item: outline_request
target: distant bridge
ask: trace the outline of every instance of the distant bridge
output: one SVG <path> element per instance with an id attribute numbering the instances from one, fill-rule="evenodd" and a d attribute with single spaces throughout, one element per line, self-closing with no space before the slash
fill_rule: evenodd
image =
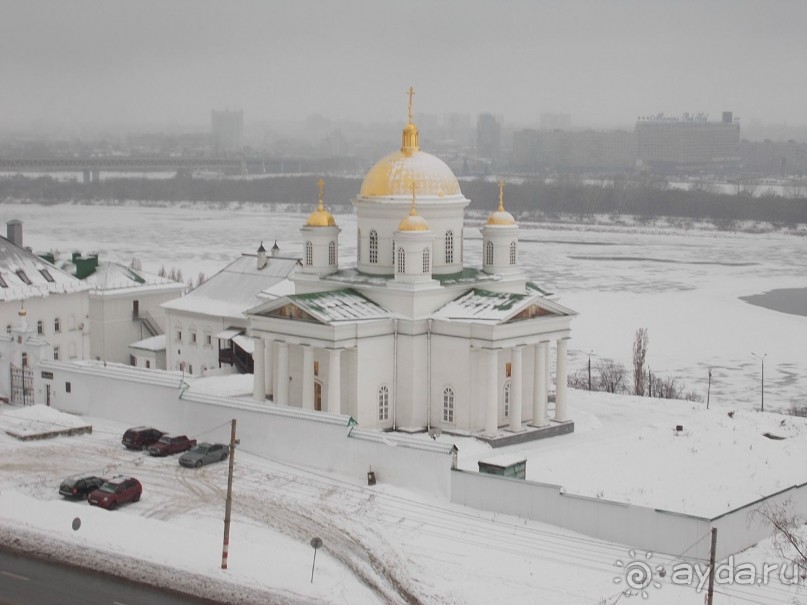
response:
<path id="1" fill-rule="evenodd" d="M 83 172 L 85 182 L 98 181 L 101 171 L 126 172 L 138 172 L 212 170 L 240 174 L 246 172 L 246 162 L 241 158 L 183 157 L 160 156 L 156 157 L 108 156 L 86 156 L 79 157 L 29 158 L 0 159 L 0 172 Z"/>
<path id="2" fill-rule="evenodd" d="M 189 173 L 198 170 L 208 170 L 231 174 L 285 174 L 327 170 L 332 168 L 335 163 L 333 159 L 321 158 L 294 158 L 260 157 L 237 158 L 149 156 L 140 157 L 130 156 L 78 156 L 74 157 L 55 157 L 0 159 L 0 173 L 61 172 L 82 172 L 84 182 L 95 182 L 99 180 L 101 172 L 168 172 L 172 171 Z"/>

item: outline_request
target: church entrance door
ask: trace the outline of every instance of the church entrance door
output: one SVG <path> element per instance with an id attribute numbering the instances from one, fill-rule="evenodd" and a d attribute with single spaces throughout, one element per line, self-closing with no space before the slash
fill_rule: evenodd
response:
<path id="1" fill-rule="evenodd" d="M 314 387 L 314 407 L 315 411 L 322 411 L 322 383 L 315 380 Z"/>

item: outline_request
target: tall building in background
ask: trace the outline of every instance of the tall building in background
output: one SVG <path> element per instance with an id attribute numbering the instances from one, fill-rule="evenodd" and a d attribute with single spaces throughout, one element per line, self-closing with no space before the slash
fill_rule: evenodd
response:
<path id="1" fill-rule="evenodd" d="M 740 124 L 734 120 L 732 112 L 725 111 L 720 122 L 710 122 L 706 114 L 684 114 L 680 118 L 660 114 L 638 118 L 635 129 L 638 148 L 638 157 L 643 167 L 660 172 L 719 171 L 737 169 L 740 164 L 739 144 L 740 140 Z"/>
<path id="2" fill-rule="evenodd" d="M 221 153 L 231 153 L 240 151 L 242 149 L 243 129 L 243 110 L 235 111 L 226 110 L 222 111 L 213 110 L 211 113 L 211 129 L 212 143 L 214 151 Z"/>
<path id="3" fill-rule="evenodd" d="M 500 158 L 501 148 L 501 126 L 498 120 L 492 114 L 486 113 L 478 115 L 477 128 L 477 153 L 478 157 L 494 160 Z"/>

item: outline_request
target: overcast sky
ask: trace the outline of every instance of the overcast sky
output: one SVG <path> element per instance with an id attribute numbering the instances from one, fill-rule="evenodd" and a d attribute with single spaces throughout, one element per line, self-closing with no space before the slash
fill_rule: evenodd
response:
<path id="1" fill-rule="evenodd" d="M 209 126 L 210 109 L 244 109 L 246 122 L 302 119 L 314 113 L 337 119 L 405 120 L 407 88 L 415 86 L 415 113 L 495 113 L 517 126 L 537 123 L 542 112 L 569 113 L 575 125 L 630 126 L 639 114 L 705 112 L 717 120 L 721 110 L 732 110 L 745 121 L 757 118 L 767 123 L 807 124 L 807 0 L 595 0 L 591 1 L 371 0 L 227 0 L 0 0 L 0 128 L 33 124 L 163 126 L 171 124 Z"/>

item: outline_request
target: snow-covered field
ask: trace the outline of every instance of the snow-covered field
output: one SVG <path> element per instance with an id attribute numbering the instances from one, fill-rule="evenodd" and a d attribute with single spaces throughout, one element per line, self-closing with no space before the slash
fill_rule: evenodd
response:
<path id="1" fill-rule="evenodd" d="M 361 483 L 281 465 L 243 454 L 237 456 L 230 570 L 219 569 L 226 465 L 212 465 L 199 471 L 179 468 L 174 458 L 154 459 L 122 449 L 119 438 L 126 427 L 92 417 L 93 434 L 24 444 L 0 433 L 0 538 L 162 584 L 174 584 L 234 603 L 591 603 L 620 601 L 625 570 L 614 563 L 632 559 L 627 546 L 608 544 L 542 524 L 467 509 L 380 484 L 371 489 Z M 738 299 L 776 289 L 807 287 L 807 238 L 798 235 L 727 233 L 704 229 L 686 231 L 666 225 L 546 225 L 521 223 L 521 260 L 539 282 L 560 293 L 560 301 L 582 313 L 574 322 L 570 369 L 582 371 L 592 350 L 592 361 L 615 359 L 629 365 L 634 330 L 643 326 L 650 331 L 649 363 L 654 372 L 673 374 L 705 398 L 708 369 L 713 369 L 709 404 L 652 400 L 570 391 L 570 416 L 576 420 L 576 434 L 507 449 L 528 456 L 528 479 L 561 484 L 570 492 L 702 515 L 717 514 L 773 490 L 804 481 L 807 425 L 800 419 L 759 412 L 759 362 L 750 353 L 765 354 L 765 408 L 771 410 L 805 402 L 807 317 L 769 310 Z M 35 250 L 98 251 L 105 258 L 127 262 L 137 256 L 147 271 L 178 267 L 186 279 L 214 273 L 237 254 L 277 240 L 283 254 L 299 255 L 299 230 L 306 213 L 251 204 L 144 206 L 133 203 L 120 206 L 3 204 L 4 218 L 24 220 L 25 242 Z M 56 490 L 62 477 L 81 471 L 133 474 L 144 482 L 144 499 L 111 513 L 61 499 Z M 799 589 L 773 582 L 757 586 L 719 585 L 715 603 L 788 603 Z M 703 597 L 691 586 L 672 585 L 669 576 L 648 594 L 654 604 L 700 603 Z M 355 256 L 355 218 L 340 213 L 342 263 L 350 264 Z M 490 452 L 484 444 L 458 439 L 461 468 L 471 469 Z M 478 230 L 470 224 L 466 230 L 465 264 L 480 264 Z M 770 543 L 764 543 L 737 557 L 756 564 L 777 561 Z M 322 537 L 314 581 L 309 582 L 313 552 L 309 540 Z M 178 556 L 154 545 L 187 544 Z M 654 554 L 654 562 L 669 568 L 677 559 Z M 761 436 L 765 431 L 787 438 L 776 442 Z M 127 541 L 125 557 L 118 554 L 120 538 Z M 83 520 L 78 532 L 70 527 L 75 516 Z"/>
<path id="2" fill-rule="evenodd" d="M 71 559 L 75 563 L 238 604 L 276 603 L 583 604 L 619 602 L 625 586 L 625 563 L 650 556 L 654 567 L 663 566 L 668 573 L 646 589 L 651 603 L 667 605 L 703 602 L 696 585 L 673 584 L 671 570 L 689 558 L 630 551 L 629 546 L 610 544 L 539 523 L 469 509 L 382 484 L 370 488 L 358 482 L 278 464 L 239 452 L 236 456 L 233 514 L 228 571 L 220 570 L 227 464 L 185 470 L 174 457 L 154 458 L 124 449 L 119 440 L 125 426 L 98 418 L 83 418 L 94 426 L 93 434 L 21 443 L 2 432 L 7 425 L 64 423 L 64 415 L 40 405 L 19 410 L 4 405 L 0 410 L 0 542 Z M 694 410 L 687 402 L 665 402 L 663 411 L 653 408 L 662 402 L 572 391 L 572 412 L 583 424 L 580 434 L 545 441 L 546 467 L 567 485 L 596 485 L 609 494 L 627 482 L 644 484 L 646 492 L 664 493 L 661 478 L 678 479 L 700 463 L 706 472 L 721 468 L 720 490 L 726 499 L 741 498 L 772 469 L 790 465 L 794 477 L 803 466 L 807 420 L 787 418 L 786 427 L 779 426 L 780 416 L 746 411 L 729 420 L 724 410 Z M 57 492 L 61 478 L 79 472 L 133 475 L 145 485 L 142 499 L 111 512 L 61 498 Z M 805 588 L 781 582 L 778 577 L 763 585 L 718 584 L 715 604 L 787 603 Z M 597 442 L 628 466 L 640 456 L 642 480 L 593 468 L 596 478 L 569 469 L 588 466 Z M 769 541 L 738 555 L 735 563 L 774 564 L 780 561 Z M 766 446 L 760 432 L 772 427 L 786 438 Z M 312 537 L 322 538 L 312 584 Z M 672 437 L 671 421 L 689 427 L 684 435 Z M 727 456 L 719 454 L 733 440 L 739 445 Z M 71 529 L 74 518 L 82 520 L 79 530 Z M 681 473 L 665 467 L 672 459 Z M 474 451 L 466 441 L 459 449 Z M 781 473 L 778 482 L 793 478 Z M 698 491 L 687 483 L 687 493 Z"/>

